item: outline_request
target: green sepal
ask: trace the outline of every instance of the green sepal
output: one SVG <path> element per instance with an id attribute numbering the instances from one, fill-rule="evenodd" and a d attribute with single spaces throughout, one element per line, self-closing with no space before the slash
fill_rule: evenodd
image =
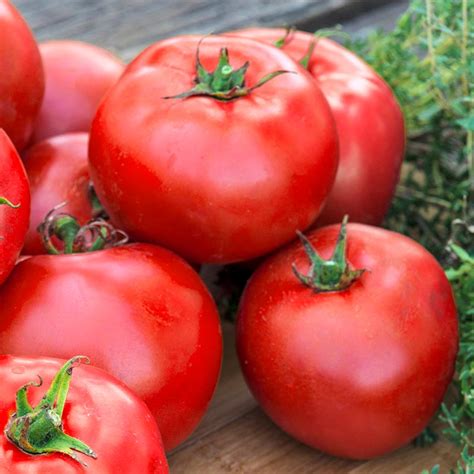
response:
<path id="1" fill-rule="evenodd" d="M 98 197 L 92 182 L 90 182 L 88 189 L 88 197 L 92 210 L 92 216 L 95 218 L 101 217 L 107 221 L 108 217 L 103 206 Z"/>
<path id="2" fill-rule="evenodd" d="M 306 69 L 308 69 L 310 59 L 314 51 L 316 45 L 319 39 L 324 37 L 339 36 L 350 39 L 350 35 L 349 35 L 341 30 L 342 29 L 341 25 L 337 25 L 333 28 L 324 28 L 320 29 L 314 33 L 314 36 L 309 45 L 307 51 L 303 57 L 298 62 Z M 291 41 L 293 33 L 297 30 L 293 27 L 286 27 L 286 30 L 284 36 L 275 41 L 274 45 L 278 48 L 282 48 Z"/>
<path id="3" fill-rule="evenodd" d="M 14 204 L 6 198 L 4 197 L 0 197 L 0 205 L 6 205 L 9 207 L 14 208 L 18 208 L 22 205 L 18 204 Z"/>
<path id="4" fill-rule="evenodd" d="M 92 220 L 83 226 L 81 226 L 75 217 L 65 213 L 56 213 L 59 209 L 68 203 L 63 202 L 51 210 L 37 229 L 40 234 L 44 247 L 49 254 L 57 255 L 62 253 L 66 254 L 90 252 L 125 244 L 128 240 L 127 234 L 115 228 L 103 218 L 99 216 L 94 217 Z M 64 243 L 63 251 L 56 247 L 53 237 L 57 238 Z"/>
<path id="5" fill-rule="evenodd" d="M 346 227 L 348 220 L 347 214 L 343 219 L 335 248 L 333 254 L 329 260 L 325 260 L 321 258 L 311 243 L 301 232 L 297 231 L 298 236 L 311 263 L 308 275 L 302 274 L 293 263 L 292 268 L 295 275 L 301 283 L 317 292 L 324 292 L 341 291 L 347 288 L 359 278 L 365 271 L 365 269 L 358 269 L 354 270 L 349 267 L 346 257 L 347 233 Z"/>
<path id="6" fill-rule="evenodd" d="M 252 87 L 245 86 L 245 76 L 249 66 L 249 62 L 244 63 L 240 68 L 234 70 L 229 62 L 229 54 L 227 48 L 221 48 L 218 63 L 214 71 L 210 73 L 203 67 L 199 57 L 199 49 L 202 39 L 198 45 L 196 55 L 196 76 L 194 80 L 195 86 L 191 89 L 182 93 L 172 96 L 167 96 L 163 99 L 182 99 L 197 96 L 205 96 L 214 98 L 223 101 L 229 101 L 249 94 L 256 89 L 262 86 L 267 82 L 282 74 L 289 73 L 294 73 L 293 71 L 279 70 L 268 74 L 262 78 Z"/>
<path id="7" fill-rule="evenodd" d="M 291 36 L 296 30 L 294 26 L 286 26 L 285 28 L 285 32 L 284 36 L 283 36 L 274 42 L 274 46 L 280 49 L 284 47 L 291 39 Z"/>
<path id="8" fill-rule="evenodd" d="M 69 388 L 73 368 L 82 362 L 89 363 L 89 359 L 84 356 L 76 356 L 65 363 L 53 380 L 49 389 L 37 406 L 33 408 L 29 403 L 27 397 L 27 392 L 30 386 L 41 387 L 42 379 L 38 376 L 40 382 L 31 382 L 24 385 L 16 392 L 16 411 L 9 419 L 4 431 L 7 439 L 23 452 L 32 455 L 42 455 L 54 453 L 61 453 L 66 455 L 85 466 L 87 465 L 77 456 L 77 452 L 84 454 L 95 459 L 97 455 L 91 448 L 81 441 L 64 433 L 62 421 L 62 416 Z"/>

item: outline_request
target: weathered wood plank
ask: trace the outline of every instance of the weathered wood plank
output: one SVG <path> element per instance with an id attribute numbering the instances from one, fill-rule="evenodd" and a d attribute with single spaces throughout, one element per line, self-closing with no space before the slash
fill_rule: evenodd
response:
<path id="1" fill-rule="evenodd" d="M 417 448 L 409 446 L 387 456 L 368 462 L 353 462 L 328 456 L 296 442 L 280 430 L 263 414 L 258 407 L 249 413 L 231 423 L 222 429 L 202 438 L 186 449 L 178 452 L 170 457 L 170 466 L 173 474 L 230 473 L 263 474 L 317 473 L 332 474 L 419 474 L 423 469 L 430 468 L 438 462 L 441 467 L 441 473 L 448 472 L 455 464 L 456 452 L 452 445 L 444 440 L 429 448 Z"/>
<path id="2" fill-rule="evenodd" d="M 192 1 L 154 0 L 50 0 L 46 1 L 30 0 L 18 0 L 14 2 L 28 21 L 39 40 L 58 38 L 72 38 L 91 42 L 116 52 L 128 61 L 149 44 L 161 38 L 176 34 L 192 33 L 203 34 L 222 31 L 250 25 L 273 25 L 296 24 L 312 30 L 321 26 L 349 20 L 373 7 L 382 4 L 379 0 L 199 0 Z M 397 0 L 386 0 L 383 4 L 388 5 Z"/>

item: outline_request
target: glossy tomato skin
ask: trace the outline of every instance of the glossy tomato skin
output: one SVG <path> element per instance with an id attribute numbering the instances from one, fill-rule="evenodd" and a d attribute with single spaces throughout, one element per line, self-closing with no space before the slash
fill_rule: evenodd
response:
<path id="1" fill-rule="evenodd" d="M 30 216 L 30 193 L 28 181 L 23 165 L 17 152 L 14 146 L 3 130 L 0 129 L 0 197 L 7 199 L 13 204 L 20 207 L 12 208 L 6 205 L 0 205 L 0 285 L 5 280 L 12 269 L 18 257 L 23 246 Z"/>
<path id="2" fill-rule="evenodd" d="M 46 255 L 35 256 L 19 263 L 6 283 L 0 290 L 0 353 L 19 354 L 33 356 L 48 354 L 54 357 L 68 358 L 75 354 L 87 354 L 95 364 L 123 381 L 146 402 L 156 419 L 167 451 L 173 448 L 190 434 L 202 417 L 214 392 L 220 370 L 222 355 L 222 343 L 219 319 L 214 302 L 200 278 L 191 267 L 180 258 L 165 249 L 146 244 L 135 244 L 86 254 L 50 256 Z"/>
<path id="3" fill-rule="evenodd" d="M 58 40 L 41 43 L 39 47 L 44 66 L 46 87 L 44 100 L 35 127 L 33 138 L 33 144 L 50 137 L 72 132 L 88 132 L 94 115 L 100 101 L 110 87 L 118 80 L 124 69 L 124 64 L 110 52 L 94 45 L 83 42 L 70 40 Z"/>
<path id="4" fill-rule="evenodd" d="M 30 184 L 31 194 L 31 219 L 22 254 L 31 255 L 42 254 L 46 253 L 37 228 L 52 209 L 62 203 L 67 203 L 58 212 L 68 213 L 76 218 L 81 225 L 85 224 L 92 219 L 93 210 L 90 198 L 90 180 L 87 161 L 88 133 L 72 133 L 49 138 L 29 148 L 23 156 L 23 160 Z"/>
<path id="5" fill-rule="evenodd" d="M 417 243 L 406 237 L 386 230 L 359 224 L 348 224 L 348 260 L 351 267 L 368 270 L 347 289 L 339 292 L 317 293 L 301 284 L 290 269 L 293 261 L 301 272 L 306 273 L 310 264 L 300 244 L 296 243 L 272 257 L 259 268 L 248 284 L 240 304 L 237 326 L 237 349 L 242 369 L 249 386 L 264 410 L 281 428 L 304 443 L 333 455 L 355 459 L 367 459 L 385 454 L 407 443 L 422 431 L 439 406 L 453 374 L 458 342 L 456 310 L 451 289 L 442 269 L 433 257 Z M 334 225 L 309 233 L 309 239 L 323 258 L 330 258 L 340 226 Z"/>
<path id="6" fill-rule="evenodd" d="M 326 205 L 317 222 L 318 226 L 341 222 L 344 215 L 349 214 L 351 221 L 375 225 L 380 225 L 389 207 L 398 181 L 405 148 L 405 134 L 403 114 L 391 89 L 375 71 L 353 53 L 330 39 L 320 38 L 317 42 L 308 65 L 308 70 L 316 81 L 328 101 L 335 119 L 339 138 L 340 150 L 340 161 L 335 183 L 331 191 Z M 313 34 L 297 31 L 290 35 L 289 40 L 281 49 L 297 61 L 303 58 L 314 38 Z M 281 29 L 251 28 L 230 33 L 259 40 L 271 44 L 285 35 L 285 31 Z"/>
<path id="7" fill-rule="evenodd" d="M 99 198 L 114 222 L 136 239 L 163 244 L 194 262 L 229 262 L 249 259 L 268 252 L 293 238 L 295 230 L 307 228 L 319 214 L 334 179 L 337 163 L 337 141 L 333 120 L 326 101 L 310 76 L 284 53 L 252 40 L 213 36 L 205 39 L 200 46 L 200 59 L 206 70 L 214 70 L 221 46 L 228 46 L 231 64 L 235 69 L 250 60 L 246 84 L 253 85 L 266 74 L 278 70 L 292 71 L 273 79 L 244 97 L 225 102 L 209 97 L 192 97 L 185 99 L 165 99 L 194 87 L 196 50 L 202 37 L 186 36 L 165 40 L 151 46 L 135 59 L 101 105 L 92 125 L 89 156 L 92 176 Z"/>
<path id="8" fill-rule="evenodd" d="M 9 0 L 0 0 L 0 128 L 4 129 L 11 139 L 18 150 L 23 149 L 28 142 L 33 131 L 34 122 L 39 112 L 44 91 L 44 78 L 41 60 L 37 44 L 27 24 Z"/>
<path id="9" fill-rule="evenodd" d="M 127 474 L 165 474 L 169 473 L 160 434 L 155 421 L 145 404 L 126 386 L 104 371 L 93 367 L 83 365 L 74 369 L 63 418 L 65 433 L 81 440 L 93 448 L 97 455 L 96 460 L 79 455 L 80 459 L 88 464 L 88 470 L 68 456 L 57 454 L 41 456 L 32 456 L 24 453 L 11 444 L 3 434 L 0 437 L 0 472 L 12 474 L 81 474 L 88 471 L 98 474 L 122 473 Z M 30 388 L 28 392 L 29 401 L 34 406 L 38 404 L 56 373 L 62 367 L 62 361 L 50 358 L 34 357 L 16 357 L 8 355 L 0 355 L 0 375 L 2 382 L 0 390 L 0 425 L 3 429 L 9 417 L 15 410 L 15 394 L 22 385 L 36 380 L 39 374 L 43 380 L 43 386 L 39 388 Z"/>

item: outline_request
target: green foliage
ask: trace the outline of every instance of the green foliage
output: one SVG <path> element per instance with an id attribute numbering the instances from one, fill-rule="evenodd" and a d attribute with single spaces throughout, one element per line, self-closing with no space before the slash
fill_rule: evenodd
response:
<path id="1" fill-rule="evenodd" d="M 435 465 L 430 471 L 426 470 L 426 469 L 421 472 L 421 474 L 439 474 L 440 470 L 440 466 L 439 465 Z"/>
<path id="2" fill-rule="evenodd" d="M 356 40 L 350 46 L 370 63 L 393 88 L 402 106 L 406 119 L 408 139 L 406 165 L 403 171 L 403 180 L 386 223 L 389 227 L 414 237 L 440 258 L 445 258 L 444 252 L 447 240 L 452 236 L 452 223 L 459 217 L 465 226 L 472 218 L 472 201 L 469 207 L 466 198 L 471 195 L 474 178 L 473 138 L 474 132 L 474 31 L 469 31 L 469 22 L 474 25 L 474 2 L 467 0 L 414 0 L 409 10 L 402 16 L 393 32 L 376 31 L 366 39 Z M 472 234 L 468 236 L 458 220 L 455 237 L 472 250 L 473 244 Z"/>
<path id="3" fill-rule="evenodd" d="M 434 430 L 429 426 L 427 426 L 423 431 L 413 442 L 414 445 L 418 447 L 425 447 L 430 446 L 433 444 L 438 440 L 438 436 Z"/>
<path id="4" fill-rule="evenodd" d="M 411 236 L 428 248 L 443 264 L 456 296 L 460 326 L 460 347 L 454 383 L 457 393 L 455 401 L 449 406 L 443 405 L 439 416 L 445 425 L 444 434 L 461 447 L 461 454 L 453 474 L 474 473 L 474 224 L 474 2 L 470 0 L 414 0 L 408 10 L 400 19 L 392 32 L 377 31 L 366 38 L 354 41 L 348 45 L 368 61 L 392 87 L 404 111 L 407 128 L 407 156 L 400 186 L 386 222 L 387 227 Z M 435 474 L 439 472 L 438 465 L 423 474 Z M 425 433 L 418 442 L 430 442 Z"/>

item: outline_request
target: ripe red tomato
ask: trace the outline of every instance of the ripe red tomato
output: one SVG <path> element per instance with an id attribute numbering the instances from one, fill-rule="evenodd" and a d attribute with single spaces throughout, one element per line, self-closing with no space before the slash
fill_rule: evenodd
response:
<path id="1" fill-rule="evenodd" d="M 52 209 L 63 202 L 68 203 L 60 210 L 75 217 L 81 225 L 92 219 L 93 210 L 90 195 L 90 182 L 87 159 L 88 133 L 71 133 L 47 139 L 33 146 L 24 154 L 23 161 L 29 178 L 31 193 L 31 214 L 30 225 L 23 250 L 23 254 L 33 255 L 46 253 L 37 228 Z"/>
<path id="2" fill-rule="evenodd" d="M 304 443 L 333 455 L 356 459 L 367 459 L 387 453 L 407 443 L 422 431 L 439 406 L 453 374 L 458 341 L 456 310 L 450 285 L 440 265 L 424 248 L 407 237 L 386 230 L 360 224 L 349 224 L 348 229 L 347 252 L 348 270 L 365 269 L 365 273 L 338 277 L 346 288 L 339 291 L 319 292 L 298 281 L 310 270 L 310 263 L 301 244 L 296 243 L 267 260 L 252 277 L 244 293 L 238 314 L 237 347 L 241 366 L 250 388 L 266 413 L 284 430 Z M 314 231 L 307 237 L 321 257 L 328 258 L 334 250 L 339 226 L 335 225 Z M 314 273 L 320 278 L 319 287 L 335 287 L 326 281 L 335 277 L 332 269 L 342 267 L 329 263 Z M 314 288 L 314 277 L 306 281 Z M 339 245 L 339 256 L 345 252 Z"/>
<path id="3" fill-rule="evenodd" d="M 162 248 L 144 244 L 136 244 L 83 254 L 34 256 L 19 263 L 0 291 L 0 353 L 68 358 L 75 354 L 87 354 L 95 364 L 123 381 L 145 401 L 156 419 L 167 451 L 173 448 L 190 434 L 203 416 L 216 386 L 222 360 L 222 343 L 219 319 L 214 302 L 202 281 L 192 268 L 176 255 Z"/>
<path id="4" fill-rule="evenodd" d="M 123 63 L 111 53 L 94 45 L 83 42 L 68 40 L 48 41 L 39 45 L 45 73 L 46 87 L 45 96 L 35 128 L 33 138 L 34 143 L 38 142 L 53 136 L 71 132 L 88 132 L 94 115 L 100 101 L 109 88 L 116 82 L 123 71 L 124 67 Z"/>
<path id="5" fill-rule="evenodd" d="M 57 452 L 36 456 L 27 454 L 14 445 L 3 432 L 12 413 L 17 413 L 16 422 L 24 425 L 29 419 L 38 421 L 41 415 L 24 409 L 24 404 L 15 406 L 15 396 L 22 385 L 35 383 L 27 389 L 27 397 L 33 408 L 37 406 L 63 363 L 57 359 L 0 355 L 0 377 L 2 381 L 0 391 L 0 424 L 2 431 L 0 438 L 0 472 L 12 474 L 71 474 L 89 472 L 96 474 L 122 473 L 127 474 L 165 474 L 169 472 L 159 431 L 154 420 L 146 406 L 130 389 L 104 371 L 93 367 L 75 367 L 72 373 L 66 373 L 60 385 L 61 393 L 67 393 L 63 419 L 64 433 L 76 439 L 68 445 L 78 446 L 77 439 L 95 452 L 96 460 L 81 453 L 61 454 Z M 77 359 L 74 364 L 70 361 L 62 369 L 77 366 Z M 54 444 L 57 448 L 56 440 L 62 436 L 56 432 Z M 38 376 L 43 380 L 42 386 L 38 387 Z M 89 465 L 87 470 L 81 463 Z M 66 386 L 70 383 L 69 394 Z M 51 437 L 48 446 L 53 444 Z M 71 459 L 71 454 L 78 457 Z"/>
<path id="6" fill-rule="evenodd" d="M 337 163 L 337 140 L 332 116 L 324 98 L 309 74 L 281 51 L 253 40 L 215 36 L 206 38 L 200 43 L 199 56 L 201 67 L 197 67 L 196 55 L 201 37 L 184 36 L 161 41 L 147 49 L 129 67 L 101 104 L 91 129 L 90 150 L 91 175 L 100 200 L 116 225 L 136 239 L 163 244 L 195 262 L 232 262 L 256 257 L 272 250 L 293 238 L 295 230 L 307 228 L 318 215 L 334 179 Z M 253 89 L 264 76 L 279 70 L 291 71 L 270 80 L 260 87 Z M 198 95 L 185 98 L 170 97 L 190 89 L 195 85 Z M 238 69 L 247 62 L 248 70 Z M 196 85 L 197 69 L 200 83 Z"/>
<path id="7" fill-rule="evenodd" d="M 4 281 L 12 269 L 19 255 L 23 245 L 28 227 L 30 212 L 30 192 L 27 177 L 22 163 L 12 143 L 3 130 L 0 129 L 0 285 Z"/>
<path id="8" fill-rule="evenodd" d="M 41 59 L 36 42 L 28 26 L 22 17 L 8 0 L 0 0 L 0 127 L 6 131 L 18 150 L 23 149 L 32 134 L 34 121 L 39 111 L 44 91 L 44 78 Z"/>
<path id="9" fill-rule="evenodd" d="M 404 120 L 401 110 L 389 86 L 364 62 L 353 53 L 327 38 L 319 38 L 308 63 L 308 70 L 316 81 L 329 103 L 336 122 L 340 146 L 340 162 L 334 186 L 330 193 L 327 203 L 317 222 L 318 226 L 340 222 L 345 214 L 349 215 L 352 221 L 377 225 L 381 223 L 390 205 L 399 177 L 400 169 L 404 154 L 405 141 Z M 282 49 L 298 62 L 306 55 L 315 36 L 309 33 L 297 31 L 290 34 Z M 252 38 L 271 44 L 285 36 L 284 29 L 251 28 L 230 33 L 232 34 Z"/>

